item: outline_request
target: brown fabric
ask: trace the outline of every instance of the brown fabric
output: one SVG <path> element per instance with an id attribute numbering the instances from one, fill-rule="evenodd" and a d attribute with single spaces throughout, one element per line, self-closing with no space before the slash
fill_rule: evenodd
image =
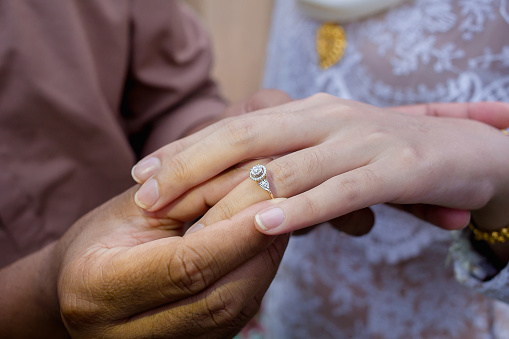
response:
<path id="1" fill-rule="evenodd" d="M 216 115 L 224 108 L 209 74 L 211 59 L 208 38 L 191 13 L 177 1 L 161 0 L 0 0 L 0 188 L 0 267 L 34 251 L 57 238 L 84 213 L 132 185 L 130 169 L 138 157 L 180 137 L 181 133 L 197 123 Z"/>

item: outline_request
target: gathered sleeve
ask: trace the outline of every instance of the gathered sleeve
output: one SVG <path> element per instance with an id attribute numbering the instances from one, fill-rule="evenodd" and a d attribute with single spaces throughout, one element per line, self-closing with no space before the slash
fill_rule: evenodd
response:
<path id="1" fill-rule="evenodd" d="M 471 231 L 467 228 L 466 230 L 453 232 L 455 240 L 450 249 L 450 256 L 453 261 L 454 272 L 457 280 L 461 283 L 490 297 L 504 302 L 509 304 L 509 264 L 504 267 L 499 267 L 489 258 L 477 251 L 473 245 Z"/>

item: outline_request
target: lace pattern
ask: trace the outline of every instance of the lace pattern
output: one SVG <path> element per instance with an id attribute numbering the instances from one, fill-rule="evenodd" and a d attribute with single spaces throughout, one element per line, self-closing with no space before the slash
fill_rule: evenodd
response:
<path id="1" fill-rule="evenodd" d="M 457 283 L 451 268 L 444 265 L 452 240 L 448 233 L 386 206 L 375 206 L 376 224 L 370 234 L 359 238 L 352 238 L 339 233 L 325 225 L 305 236 L 292 238 L 279 272 L 264 301 L 263 321 L 269 338 L 509 338 L 509 307 Z M 343 60 L 325 71 L 319 69 L 315 46 L 315 33 L 320 24 L 304 16 L 293 0 L 278 0 L 276 4 L 266 69 L 265 87 L 286 90 L 293 98 L 303 98 L 318 92 L 327 92 L 343 98 L 357 100 L 380 106 L 392 106 L 425 102 L 485 101 L 509 101 L 509 5 L 507 0 L 414 0 L 369 19 L 344 26 L 348 43 Z M 507 268 L 488 283 L 481 283 L 465 270 L 463 283 L 489 295 L 509 301 L 502 291 L 509 286 L 509 272 Z M 454 256 L 456 273 L 465 269 Z"/>

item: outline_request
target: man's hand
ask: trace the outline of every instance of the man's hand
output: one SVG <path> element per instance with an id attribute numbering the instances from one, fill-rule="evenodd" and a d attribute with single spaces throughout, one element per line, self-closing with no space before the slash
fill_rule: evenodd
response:
<path id="1" fill-rule="evenodd" d="M 136 189 L 131 189 L 83 217 L 59 242 L 58 249 L 64 259 L 60 269 L 58 289 L 62 318 L 72 337 L 117 338 L 142 338 L 165 337 L 179 338 L 200 337 L 209 338 L 233 336 L 254 314 L 277 269 L 287 242 L 287 236 L 273 237 L 260 234 L 254 229 L 253 220 L 255 213 L 271 204 L 267 202 L 252 207 L 228 220 L 216 223 L 201 230 L 181 237 L 183 223 L 175 219 L 147 214 L 135 205 L 133 197 Z"/>
<path id="2" fill-rule="evenodd" d="M 81 338 L 187 338 L 191 337 L 216 338 L 231 337 L 247 323 L 257 310 L 264 294 L 276 272 L 289 236 L 266 236 L 256 231 L 253 219 L 257 212 L 271 205 L 269 201 L 253 206 L 227 220 L 211 224 L 198 231 L 196 226 L 184 235 L 185 224 L 199 217 L 231 190 L 247 177 L 247 169 L 233 168 L 187 192 L 158 213 L 147 213 L 134 204 L 135 187 L 99 207 L 76 222 L 60 240 L 41 251 L 1 271 L 0 276 L 2 295 L 0 299 L 0 337 L 27 337 L 42 336 L 54 338 L 66 337 L 68 331 L 71 336 Z"/>

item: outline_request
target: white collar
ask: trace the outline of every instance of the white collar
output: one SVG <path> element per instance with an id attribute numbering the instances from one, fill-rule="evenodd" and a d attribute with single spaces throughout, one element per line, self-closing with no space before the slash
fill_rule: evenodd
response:
<path id="1" fill-rule="evenodd" d="M 333 22 L 344 24 L 353 21 L 366 18 L 409 0 L 297 0 L 300 7 L 307 15 L 316 20 L 322 21 Z"/>

